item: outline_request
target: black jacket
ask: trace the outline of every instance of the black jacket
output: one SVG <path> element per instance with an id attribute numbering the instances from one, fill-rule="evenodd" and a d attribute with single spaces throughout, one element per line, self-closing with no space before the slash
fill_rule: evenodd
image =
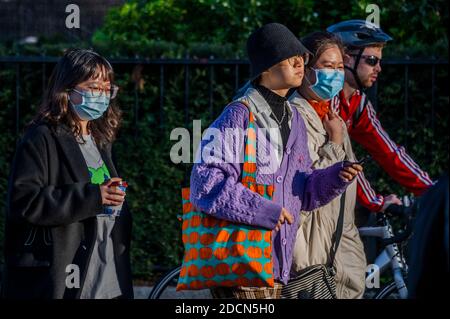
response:
<path id="1" fill-rule="evenodd" d="M 102 201 L 99 186 L 91 184 L 88 169 L 80 149 L 72 133 L 63 124 L 55 128 L 43 123 L 28 129 L 17 148 L 13 163 L 8 187 L 7 214 L 5 221 L 5 270 L 2 285 L 2 295 L 7 298 L 76 298 L 80 295 L 96 236 L 97 227 L 96 216 L 102 209 Z M 112 233 L 116 266 L 121 289 L 125 298 L 133 298 L 130 261 L 131 217 L 125 201 L 121 215 L 117 218 Z M 99 150 L 112 178 L 118 175 L 111 156 L 111 144 Z M 72 273 L 71 264 L 78 266 L 80 271 L 80 288 L 66 288 L 66 277 Z"/>
<path id="2" fill-rule="evenodd" d="M 417 209 L 417 213 L 412 236 L 409 242 L 408 261 L 409 268 L 408 275 L 408 297 L 414 299 L 427 299 L 446 298 L 448 294 L 440 294 L 437 289 L 448 284 L 449 272 L 449 178 L 448 173 L 445 173 L 436 184 L 429 188 L 418 200 Z"/>

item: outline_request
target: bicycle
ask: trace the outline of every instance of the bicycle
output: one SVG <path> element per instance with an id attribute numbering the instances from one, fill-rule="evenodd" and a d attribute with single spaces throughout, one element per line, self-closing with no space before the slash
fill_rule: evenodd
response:
<path id="1" fill-rule="evenodd" d="M 148 299 L 211 299 L 212 297 L 208 289 L 195 291 L 189 290 L 177 292 L 176 287 L 179 275 L 181 270 L 181 266 L 178 266 L 165 274 L 163 278 L 158 281 L 151 291 L 149 295 Z"/>
<path id="2" fill-rule="evenodd" d="M 385 213 L 378 213 L 378 226 L 370 227 L 360 227 L 359 232 L 361 237 L 376 237 L 380 239 L 384 248 L 374 261 L 375 271 L 371 273 L 366 277 L 366 281 L 372 281 L 378 277 L 378 278 L 390 268 L 394 279 L 388 283 L 383 287 L 378 289 L 372 299 L 404 299 L 408 298 L 408 293 L 406 283 L 408 268 L 403 251 L 403 245 L 411 235 L 413 224 L 413 214 L 415 210 L 415 206 L 409 197 L 403 197 L 403 206 L 397 205 L 391 205 L 387 208 Z M 403 232 L 395 235 L 391 222 L 392 215 L 400 217 L 405 224 Z"/>
<path id="3" fill-rule="evenodd" d="M 390 297 L 394 297 L 407 298 L 407 290 L 405 282 L 408 267 L 399 244 L 407 240 L 411 233 L 412 227 L 412 214 L 413 210 L 412 199 L 408 197 L 403 197 L 403 206 L 396 205 L 392 205 L 387 208 L 385 213 L 377 213 L 379 226 L 371 227 L 363 227 L 359 228 L 360 235 L 367 237 L 376 237 L 381 239 L 385 247 L 375 260 L 374 265 L 378 266 L 379 272 L 372 272 L 365 280 L 371 280 L 376 276 L 386 272 L 389 266 L 394 276 L 394 280 L 389 283 L 385 287 L 378 289 L 372 299 L 384 299 Z M 158 281 L 150 293 L 148 299 L 163 299 L 167 298 L 186 299 L 208 299 L 212 297 L 208 290 L 190 291 L 186 291 L 176 292 L 175 289 L 181 269 L 180 265 L 165 274 L 163 278 Z M 403 232 L 397 235 L 394 232 L 390 220 L 393 216 L 399 216 L 406 222 L 406 226 Z"/>

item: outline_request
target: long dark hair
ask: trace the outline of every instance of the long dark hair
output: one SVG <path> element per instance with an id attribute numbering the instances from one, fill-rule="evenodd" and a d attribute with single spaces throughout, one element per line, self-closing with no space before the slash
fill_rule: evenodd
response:
<path id="1" fill-rule="evenodd" d="M 336 36 L 332 33 L 324 31 L 317 31 L 309 34 L 301 38 L 301 42 L 305 45 L 306 48 L 314 54 L 314 57 L 308 62 L 308 66 L 312 67 L 316 63 L 318 59 L 324 51 L 331 47 L 336 46 L 341 52 L 343 58 L 345 51 L 342 41 Z"/>
<path id="2" fill-rule="evenodd" d="M 114 78 L 114 73 L 111 64 L 103 57 L 97 53 L 91 50 L 81 49 L 69 49 L 58 62 L 53 71 L 49 79 L 48 87 L 44 95 L 43 101 L 37 114 L 29 125 L 45 122 L 55 127 L 61 124 L 66 125 L 73 133 L 77 137 L 82 138 L 82 132 L 78 117 L 68 102 L 68 97 L 69 93 L 76 85 L 92 78 L 97 74 L 102 75 L 113 84 Z M 121 122 L 121 112 L 113 99 L 105 112 L 100 118 L 88 122 L 88 128 L 97 144 L 101 147 L 114 141 Z"/>

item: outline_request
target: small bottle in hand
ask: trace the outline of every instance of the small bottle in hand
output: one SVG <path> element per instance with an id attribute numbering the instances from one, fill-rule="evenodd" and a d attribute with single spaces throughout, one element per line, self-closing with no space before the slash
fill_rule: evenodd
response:
<path id="1" fill-rule="evenodd" d="M 107 215 L 116 217 L 121 215 L 120 214 L 122 209 L 124 199 L 123 197 L 123 200 L 118 202 L 113 202 L 116 204 L 106 204 L 104 210 Z M 124 197 L 128 186 L 128 182 L 121 180 L 113 180 L 107 185 L 109 189 L 115 193 L 118 190 L 122 192 Z"/>

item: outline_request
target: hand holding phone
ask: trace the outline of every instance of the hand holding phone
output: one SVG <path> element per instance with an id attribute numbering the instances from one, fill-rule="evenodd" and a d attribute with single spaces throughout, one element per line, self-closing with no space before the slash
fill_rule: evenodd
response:
<path id="1" fill-rule="evenodd" d="M 340 178 L 344 180 L 345 182 L 349 182 L 353 180 L 359 173 L 363 171 L 363 166 L 357 163 L 347 162 L 344 165 L 344 166 L 340 172 L 339 173 Z"/>
<path id="2" fill-rule="evenodd" d="M 351 166 L 354 164 L 356 164 L 362 166 L 369 161 L 373 159 L 372 158 L 369 154 L 358 161 L 353 162 L 351 161 L 345 161 L 345 165 L 346 167 Z"/>

